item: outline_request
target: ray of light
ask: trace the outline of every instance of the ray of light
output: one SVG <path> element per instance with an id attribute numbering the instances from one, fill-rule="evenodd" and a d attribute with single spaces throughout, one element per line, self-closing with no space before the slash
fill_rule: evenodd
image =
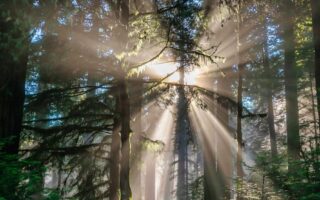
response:
<path id="1" fill-rule="evenodd" d="M 151 149 L 141 149 L 141 159 L 145 164 L 146 169 L 147 173 L 155 173 L 150 175 L 146 176 L 146 174 L 139 175 L 142 179 L 142 187 L 146 189 L 150 189 L 150 186 L 154 185 L 154 188 L 152 188 L 154 191 L 154 199 L 165 199 L 168 197 L 166 195 L 168 190 L 167 186 L 169 185 L 169 164 L 171 161 L 172 152 L 171 141 L 171 134 L 173 131 L 174 116 L 173 115 L 173 105 L 166 108 L 160 108 L 155 100 L 150 102 L 143 107 L 142 111 L 135 113 L 132 118 L 133 120 L 137 117 L 142 117 L 142 127 L 143 135 L 152 140 L 162 142 L 164 146 L 163 152 L 159 153 L 153 153 Z M 135 183 L 135 179 L 137 179 L 138 174 L 131 174 L 131 183 Z M 132 127 L 135 128 L 135 121 L 132 121 Z M 146 195 L 151 191 L 146 191 Z M 134 159 L 133 162 L 137 162 Z"/>
<path id="2" fill-rule="evenodd" d="M 212 160 L 215 164 L 214 168 L 216 173 L 212 172 L 211 175 L 209 172 L 209 179 L 214 188 L 215 192 L 221 190 L 221 185 L 226 185 L 224 186 L 232 188 L 233 170 L 234 166 L 233 161 L 235 158 L 235 153 L 237 150 L 237 145 L 235 140 L 230 134 L 230 132 L 210 111 L 201 109 L 197 106 L 195 102 L 192 102 L 190 110 L 191 120 L 192 126 L 195 126 L 197 131 L 197 136 L 204 155 L 204 160 L 208 161 Z"/>

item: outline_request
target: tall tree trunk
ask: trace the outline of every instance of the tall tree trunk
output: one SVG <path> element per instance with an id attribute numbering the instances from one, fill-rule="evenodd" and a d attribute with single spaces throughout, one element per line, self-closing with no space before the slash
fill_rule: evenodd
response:
<path id="1" fill-rule="evenodd" d="M 25 85 L 26 73 L 28 58 L 28 46 L 29 41 L 27 36 L 28 30 L 17 26 L 15 22 L 21 20 L 16 16 L 19 11 L 14 11 L 8 8 L 8 14 L 12 11 L 12 15 L 8 16 L 5 13 L 0 16 L 0 25 L 1 29 L 0 40 L 0 75 L 0 139 L 8 141 L 0 149 L 0 153 L 9 154 L 12 156 L 17 156 L 19 151 L 20 135 L 22 128 L 23 110 L 25 95 Z M 2 197 L 9 199 L 15 195 L 15 190 L 19 183 L 19 177 L 11 177 L 12 179 L 7 184 L 8 191 L 2 191 Z M 11 6 L 15 6 L 14 2 Z M 2 173 L 0 169 L 0 177 Z M 8 177 L 7 174 L 4 175 Z"/>
<path id="2" fill-rule="evenodd" d="M 237 158 L 236 162 L 237 170 L 237 177 L 239 180 L 237 188 L 237 199 L 242 199 L 242 181 L 244 174 L 242 166 L 243 158 L 242 154 L 243 154 L 242 124 L 243 104 L 242 98 L 243 94 L 243 75 L 244 71 L 245 63 L 244 63 L 242 42 L 243 42 L 242 32 L 243 20 L 241 14 L 242 5 L 239 3 L 238 7 L 237 20 L 237 50 L 238 78 L 237 99 L 237 125 L 236 129 L 237 133 Z"/>
<path id="3" fill-rule="evenodd" d="M 239 72 L 238 79 L 237 98 L 237 103 L 238 101 L 237 108 L 237 139 L 238 147 L 237 166 L 237 173 L 240 179 L 243 175 L 242 162 L 242 149 L 243 145 L 242 132 L 242 122 L 241 122 L 243 110 L 242 105 L 242 100 L 243 82 L 242 75 L 244 66 L 242 65 L 244 64 L 239 64 L 238 67 L 238 74 Z"/>
<path id="4" fill-rule="evenodd" d="M 272 75 L 270 67 L 269 59 L 268 44 L 267 21 L 264 17 L 264 23 L 263 21 L 264 26 L 263 35 L 264 33 L 263 50 L 263 63 L 264 67 L 267 77 L 267 82 L 266 88 L 267 92 L 266 97 L 267 95 L 268 119 L 267 117 L 270 140 L 271 148 L 271 154 L 274 158 L 277 154 L 277 149 L 276 136 L 274 124 L 274 120 L 273 101 L 273 82 Z"/>
<path id="5" fill-rule="evenodd" d="M 220 123 L 224 129 L 219 133 L 217 135 L 217 164 L 218 162 L 217 169 L 218 175 L 220 178 L 220 183 L 222 191 L 223 196 L 220 198 L 225 199 L 230 199 L 230 195 L 232 171 L 232 145 L 229 137 L 232 137 L 230 132 L 224 133 L 223 130 L 229 130 L 229 102 L 225 100 L 221 100 L 217 106 L 216 110 L 217 110 L 216 116 L 219 120 L 218 123 Z M 222 76 L 218 82 L 218 89 L 217 87 L 218 94 L 222 94 L 223 92 L 227 92 L 231 91 L 229 79 Z M 229 134 L 225 137 L 223 135 L 225 134 Z M 228 96 L 230 95 L 232 94 L 228 94 Z"/>
<path id="6" fill-rule="evenodd" d="M 130 170 L 131 145 L 130 138 L 131 133 L 130 122 L 130 105 L 128 93 L 128 88 L 126 78 L 126 71 L 125 69 L 127 64 L 125 59 L 120 59 L 121 66 L 119 69 L 119 75 L 117 85 L 119 92 L 119 123 L 121 126 L 121 147 L 120 170 L 120 188 L 121 200 L 128 200 L 132 198 L 132 194 L 130 186 L 130 176 L 129 178 Z M 120 0 L 116 2 L 116 15 L 119 19 L 120 23 L 118 27 L 118 38 L 120 50 L 120 53 L 124 53 L 127 51 L 129 22 L 129 10 L 130 0 Z"/>
<path id="7" fill-rule="evenodd" d="M 236 127 L 237 133 L 238 152 L 237 155 L 237 175 L 240 180 L 243 176 L 242 161 L 242 149 L 243 145 L 242 132 L 242 122 L 241 122 L 243 111 L 242 93 L 243 91 L 243 73 L 245 65 L 243 57 L 242 47 L 243 43 L 242 45 L 243 40 L 241 35 L 242 33 L 242 25 L 243 27 L 241 12 L 241 5 L 239 4 L 238 12 L 237 17 L 237 42 L 238 72 L 238 77 L 237 98 L 237 129 Z"/>
<path id="8" fill-rule="evenodd" d="M 130 124 L 130 106 L 129 99 L 127 91 L 127 84 L 125 80 L 121 80 L 119 83 L 120 99 L 120 108 L 121 130 L 121 145 L 120 178 L 121 200 L 127 200 L 131 199 L 132 195 L 130 184 L 129 176 L 130 170 L 130 162 L 131 150 L 130 137 L 131 133 Z"/>
<path id="9" fill-rule="evenodd" d="M 179 70 L 180 76 L 180 84 L 181 84 L 178 88 L 178 95 L 179 95 L 177 120 L 176 135 L 176 151 L 178 158 L 178 164 L 177 187 L 177 199 L 179 200 L 183 200 L 187 199 L 187 193 L 188 181 L 187 183 L 188 178 L 187 174 L 188 172 L 187 167 L 188 157 L 187 153 L 188 153 L 187 149 L 188 133 L 189 129 L 188 124 L 188 118 L 187 105 L 184 88 L 184 68 L 182 65 Z"/>
<path id="10" fill-rule="evenodd" d="M 115 98 L 115 104 L 114 121 L 112 137 L 111 149 L 110 156 L 111 154 L 110 163 L 110 197 L 109 195 L 110 200 L 119 200 L 120 198 L 120 141 L 121 143 L 120 136 L 120 129 L 119 116 L 117 115 L 120 111 L 119 92 L 118 87 L 114 87 Z"/>
<path id="11" fill-rule="evenodd" d="M 287 131 L 288 155 L 290 160 L 294 160 L 298 159 L 300 150 L 299 124 L 298 117 L 298 105 L 297 82 L 297 74 L 295 66 L 295 51 L 294 28 L 294 11 L 295 7 L 293 2 L 290 0 L 285 0 L 283 3 L 283 24 L 282 22 L 284 45 L 284 59 L 285 89 L 286 109 Z M 295 170 L 293 164 L 289 161 L 289 171 Z"/>
<path id="12" fill-rule="evenodd" d="M 311 0 L 312 15 L 313 33 L 313 37 L 315 53 L 314 57 L 315 65 L 315 70 L 316 88 L 317 100 L 318 120 L 318 128 L 320 128 L 320 1 L 318 0 Z"/>
<path id="13" fill-rule="evenodd" d="M 26 72 L 28 57 L 27 39 L 23 38 L 22 34 L 17 30 L 17 32 L 12 32 L 12 29 L 18 29 L 14 26 L 14 20 L 7 20 L 1 18 L 0 25 L 2 32 L 11 35 L 12 40 L 17 40 L 17 42 L 23 41 L 25 46 L 21 47 L 20 51 L 15 52 L 8 48 L 12 47 L 5 48 L 1 47 L 0 50 L 1 65 L 0 70 L 1 70 L 0 83 L 0 139 L 10 139 L 10 143 L 6 145 L 2 150 L 3 151 L 10 154 L 17 154 L 19 147 L 20 133 L 22 128 L 23 108 L 24 101 L 25 97 L 25 84 Z M 0 43 L 5 43 L 9 41 L 4 41 L 0 37 Z"/>

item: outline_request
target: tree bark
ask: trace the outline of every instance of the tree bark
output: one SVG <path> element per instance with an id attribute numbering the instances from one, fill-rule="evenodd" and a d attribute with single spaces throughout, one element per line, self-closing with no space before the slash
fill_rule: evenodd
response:
<path id="1" fill-rule="evenodd" d="M 120 178 L 121 200 L 127 200 L 131 199 L 132 195 L 130 184 L 129 176 L 130 170 L 130 162 L 131 150 L 130 137 L 131 133 L 130 124 L 130 106 L 129 99 L 127 91 L 127 85 L 125 80 L 121 80 L 119 83 L 120 99 L 120 108 L 121 130 L 121 145 Z"/>
<path id="2" fill-rule="evenodd" d="M 313 35 L 314 47 L 315 53 L 314 57 L 315 67 L 316 90 L 317 100 L 318 120 L 318 127 L 320 130 L 320 1 L 318 0 L 311 0 L 312 16 Z"/>
<path id="3" fill-rule="evenodd" d="M 274 125 L 274 121 L 273 100 L 273 82 L 269 59 L 268 44 L 267 22 L 267 21 L 264 17 L 264 28 L 263 32 L 264 36 L 263 47 L 263 63 L 267 78 L 266 93 L 267 91 L 266 97 L 267 95 L 267 106 L 268 120 L 267 118 L 270 139 L 271 149 L 271 154 L 274 158 L 277 154 L 277 146 L 275 129 Z"/>
<path id="4" fill-rule="evenodd" d="M 298 117 L 298 105 L 297 82 L 297 74 L 295 66 L 295 51 L 294 28 L 294 11 L 295 7 L 293 2 L 291 0 L 287 0 L 283 2 L 283 17 L 284 21 L 282 24 L 284 44 L 284 64 L 285 86 L 286 112 L 287 126 L 288 155 L 290 160 L 294 160 L 298 159 L 300 150 L 299 124 Z M 289 171 L 293 171 L 294 169 L 292 162 L 289 162 Z"/>
<path id="5" fill-rule="evenodd" d="M 179 200 L 183 200 L 187 199 L 188 175 L 188 171 L 187 167 L 188 157 L 187 142 L 189 134 L 188 133 L 189 128 L 188 125 L 188 116 L 187 105 L 184 88 L 184 68 L 182 65 L 179 70 L 180 77 L 180 81 L 179 81 L 181 85 L 178 88 L 178 93 L 179 97 L 178 104 L 176 132 L 176 152 L 178 156 L 178 164 L 177 187 L 177 199 Z"/>
<path id="6" fill-rule="evenodd" d="M 243 180 L 244 172 L 242 167 L 243 157 L 243 152 L 242 125 L 243 103 L 242 98 L 243 94 L 243 76 L 245 65 L 243 55 L 244 57 L 242 50 L 243 52 L 242 42 L 243 44 L 242 32 L 243 20 L 241 14 L 242 5 L 239 3 L 238 7 L 237 20 L 237 55 L 238 73 L 238 77 L 237 98 L 237 125 L 236 129 L 237 133 L 236 139 L 237 137 L 237 158 L 236 163 L 238 183 L 237 190 L 237 199 L 240 200 L 242 199 L 242 178 Z"/>
<path id="7" fill-rule="evenodd" d="M 220 198 L 225 199 L 230 199 L 231 195 L 230 191 L 231 187 L 232 167 L 232 145 L 228 137 L 234 137 L 227 131 L 228 136 L 224 137 L 223 135 L 227 133 L 221 132 L 217 134 L 217 164 L 218 162 L 217 169 L 218 175 L 220 182 L 221 191 L 223 196 Z M 214 115 L 218 118 L 218 122 L 223 126 L 225 130 L 229 130 L 229 102 L 224 100 L 223 100 L 218 103 L 216 110 L 218 112 Z M 231 91 L 229 79 L 222 76 L 218 82 L 218 87 L 217 89 L 219 95 L 224 91 Z"/>
<path id="8" fill-rule="evenodd" d="M 6 140 L 4 146 L 0 147 L 0 153 L 8 154 L 15 157 L 18 162 L 18 155 L 21 131 L 22 129 L 23 109 L 25 97 L 25 85 L 26 73 L 28 58 L 28 51 L 29 43 L 27 35 L 28 30 L 17 26 L 16 21 L 21 20 L 16 16 L 18 11 L 14 11 L 8 8 L 8 12 L 12 12 L 11 19 L 5 14 L 0 17 L 0 25 L 1 29 L 0 40 L 0 75 L 0 137 L 1 141 Z M 19 177 L 11 177 L 12 179 L 7 184 L 8 191 L 2 191 L 2 197 L 11 199 L 14 195 L 19 182 Z M 2 173 L 0 169 L 0 177 Z M 10 6 L 16 5 L 14 4 Z"/>
<path id="9" fill-rule="evenodd" d="M 3 151 L 10 154 L 17 154 L 19 147 L 20 133 L 22 128 L 23 108 L 24 101 L 25 97 L 25 84 L 26 72 L 28 57 L 28 52 L 26 47 L 21 47 L 25 49 L 21 52 L 13 52 L 9 49 L 5 48 L 0 49 L 1 58 L 1 62 L 0 91 L 0 139 L 10 139 L 10 143 L 6 145 L 2 150 Z M 2 32 L 10 34 L 11 29 L 15 28 L 12 21 L 8 22 L 4 22 L 1 18 L 1 26 Z M 16 35 L 12 35 L 13 39 L 21 40 L 21 33 L 15 33 Z"/>
<path id="10" fill-rule="evenodd" d="M 119 93 L 119 123 L 121 126 L 121 147 L 120 170 L 120 196 L 121 200 L 128 200 L 132 198 L 132 194 L 130 186 L 130 170 L 131 146 L 130 137 L 131 133 L 130 122 L 130 103 L 128 93 L 128 88 L 126 80 L 126 62 L 125 58 L 120 60 L 121 66 L 119 69 L 119 75 L 117 85 Z M 115 11 L 120 23 L 118 27 L 117 33 L 119 42 L 120 53 L 125 53 L 127 50 L 128 39 L 129 19 L 129 10 L 130 0 L 117 0 Z"/>
<path id="11" fill-rule="evenodd" d="M 238 152 L 237 155 L 237 175 L 240 180 L 243 176 L 242 161 L 242 149 L 243 145 L 242 132 L 242 122 L 241 122 L 243 110 L 242 94 L 243 92 L 243 73 L 245 65 L 244 62 L 242 50 L 242 40 L 241 33 L 242 33 L 241 29 L 243 25 L 242 21 L 241 12 L 241 6 L 239 3 L 239 8 L 237 16 L 237 42 L 238 72 L 238 77 L 237 98 L 237 129 L 236 127 L 237 133 Z"/>
<path id="12" fill-rule="evenodd" d="M 110 156 L 111 154 L 110 163 L 110 197 L 109 195 L 110 200 L 119 200 L 120 198 L 120 144 L 121 140 L 120 139 L 120 129 L 119 118 L 118 113 L 120 112 L 119 91 L 117 87 L 116 87 L 114 93 L 115 91 L 115 106 L 114 121 L 112 137 L 111 149 Z"/>

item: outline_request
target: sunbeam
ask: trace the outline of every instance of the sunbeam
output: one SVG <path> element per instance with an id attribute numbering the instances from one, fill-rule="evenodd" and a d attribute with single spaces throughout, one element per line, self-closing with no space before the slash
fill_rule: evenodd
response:
<path id="1" fill-rule="evenodd" d="M 46 199 L 105 200 L 250 200 L 320 199 L 320 128 L 320 0 L 283 0 L 279 1 L 239 0 L 81 0 L 56 1 L 25 0 L 21 1 L 0 1 L 0 200 Z"/>

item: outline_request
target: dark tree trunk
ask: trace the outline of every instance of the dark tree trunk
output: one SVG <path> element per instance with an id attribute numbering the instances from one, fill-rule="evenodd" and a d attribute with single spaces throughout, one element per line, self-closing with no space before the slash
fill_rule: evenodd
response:
<path id="1" fill-rule="evenodd" d="M 242 180 L 244 175 L 243 166 L 242 168 L 243 156 L 243 146 L 242 125 L 243 103 L 242 99 L 243 93 L 243 76 L 245 65 L 243 50 L 243 39 L 242 32 L 244 23 L 241 14 L 242 5 L 239 3 L 238 9 L 237 20 L 237 55 L 238 73 L 238 77 L 237 98 L 237 125 L 236 129 L 237 133 L 236 139 L 237 137 L 237 158 L 236 163 L 237 177 L 239 181 L 237 189 L 237 198 L 238 200 L 243 199 L 242 196 Z"/>
<path id="2" fill-rule="evenodd" d="M 230 195 L 232 171 L 232 146 L 230 138 L 233 138 L 229 132 L 227 132 L 228 136 L 222 136 L 225 134 L 224 130 L 229 130 L 229 101 L 221 100 L 217 106 L 216 111 L 218 112 L 214 115 L 219 119 L 218 123 L 225 129 L 220 131 L 217 135 L 217 170 L 220 182 L 221 191 L 222 195 L 222 199 L 230 199 Z M 218 82 L 218 87 L 217 89 L 219 95 L 224 91 L 231 91 L 229 79 L 222 76 Z"/>
<path id="3" fill-rule="evenodd" d="M 273 77 L 271 72 L 269 60 L 268 43 L 267 22 L 266 18 L 265 20 L 264 18 L 264 28 L 263 32 L 264 36 L 263 47 L 263 63 L 267 78 L 266 90 L 267 94 L 266 93 L 267 98 L 268 116 L 267 122 L 268 120 L 268 126 L 270 139 L 271 149 L 271 154 L 274 158 L 277 154 L 277 149 L 276 136 L 274 124 L 274 120 L 273 101 Z"/>
<path id="4" fill-rule="evenodd" d="M 121 145 L 120 178 L 121 200 L 127 200 L 131 199 L 132 195 L 130 185 L 129 175 L 130 169 L 130 162 L 131 150 L 130 137 L 131 133 L 130 124 L 130 106 L 129 99 L 127 91 L 127 85 L 125 80 L 121 80 L 119 83 L 120 99 L 120 108 L 121 130 Z"/>
<path id="5" fill-rule="evenodd" d="M 121 141 L 120 146 L 121 150 L 120 165 L 120 195 L 121 200 L 128 200 L 132 198 L 132 194 L 130 186 L 130 168 L 131 146 L 130 137 L 131 133 L 130 122 L 130 103 L 128 93 L 128 88 L 126 78 L 126 74 L 125 69 L 127 64 L 125 59 L 120 60 L 121 65 L 119 68 L 118 82 L 117 85 L 119 93 L 119 124 L 121 127 Z M 129 17 L 129 0 L 120 0 L 116 2 L 116 6 L 115 11 L 120 23 L 118 27 L 117 34 L 120 49 L 120 53 L 125 53 L 127 50 L 128 39 Z"/>
<path id="6" fill-rule="evenodd" d="M 267 94 L 268 114 L 268 124 L 270 140 L 271 148 L 271 153 L 272 157 L 278 156 L 277 155 L 277 149 L 276 134 L 274 126 L 274 114 L 273 107 L 272 92 L 269 92 L 271 93 Z"/>
<path id="7" fill-rule="evenodd" d="M 286 110 L 287 127 L 287 131 L 288 153 L 289 159 L 294 160 L 298 159 L 300 150 L 299 124 L 298 117 L 298 111 L 297 78 L 297 74 L 295 66 L 295 55 L 294 48 L 295 50 L 294 29 L 294 12 L 295 6 L 291 0 L 287 0 L 283 2 L 283 16 L 284 22 L 282 23 L 284 44 L 284 60 L 285 88 Z M 289 171 L 294 169 L 291 163 L 289 166 Z"/>
<path id="8" fill-rule="evenodd" d="M 22 129 L 23 109 L 25 96 L 25 85 L 26 73 L 28 58 L 28 38 L 26 32 L 29 31 L 16 26 L 16 20 L 21 20 L 16 18 L 14 11 L 10 20 L 9 17 L 2 17 L 7 15 L 5 13 L 0 18 L 0 25 L 1 29 L 0 40 L 0 75 L 0 139 L 2 143 L 5 140 L 4 146 L 0 147 L 0 153 L 8 154 L 18 160 L 18 155 L 21 131 Z M 19 176 L 11 177 L 10 181 L 6 184 L 7 191 L 1 191 L 2 197 L 10 199 L 15 196 L 16 188 L 19 183 Z M 6 173 L 4 177 L 9 177 Z M 0 177 L 2 173 L 0 169 Z M 15 163 L 15 160 L 11 161 Z"/>
<path id="9" fill-rule="evenodd" d="M 318 128 L 320 128 L 320 1 L 318 0 L 311 0 L 312 16 L 313 31 L 313 35 L 315 54 L 315 70 L 316 88 L 317 101 L 318 119 Z"/>
<path id="10" fill-rule="evenodd" d="M 178 88 L 178 93 L 179 97 L 178 104 L 176 132 L 176 151 L 178 159 L 178 163 L 177 186 L 177 200 L 183 200 L 187 199 L 188 175 L 187 176 L 188 171 L 187 167 L 188 157 L 188 153 L 187 148 L 188 148 L 189 126 L 187 105 L 187 101 L 185 95 L 184 86 L 184 67 L 180 67 L 179 71 L 180 73 L 180 84 L 181 84 Z"/>
<path id="11" fill-rule="evenodd" d="M 112 137 L 111 149 L 110 156 L 111 154 L 110 163 L 110 197 L 109 195 L 110 200 L 119 200 L 120 198 L 120 191 L 119 193 L 120 187 L 120 141 L 121 143 L 120 136 L 120 129 L 119 118 L 118 113 L 120 112 L 119 91 L 117 87 L 115 87 L 115 106 L 114 121 Z"/>
<path id="12" fill-rule="evenodd" d="M 237 22 L 237 42 L 238 72 L 238 77 L 237 98 L 237 129 L 236 127 L 237 135 L 238 150 L 237 153 L 237 175 L 240 180 L 243 176 L 242 161 L 242 149 L 243 145 L 242 132 L 242 123 L 241 118 L 242 120 L 243 106 L 242 98 L 243 86 L 243 76 L 245 64 L 244 63 L 242 48 L 243 43 L 242 45 L 243 40 L 241 36 L 242 34 L 242 26 L 243 26 L 241 14 L 240 9 L 241 9 L 241 5 L 239 5 L 238 17 Z"/>
<path id="13" fill-rule="evenodd" d="M 18 42 L 22 42 L 23 46 L 15 52 L 15 46 L 5 47 L 0 47 L 0 58 L 1 62 L 0 71 L 1 74 L 0 79 L 0 139 L 10 139 L 10 142 L 1 150 L 10 154 L 18 154 L 20 134 L 22 128 L 23 108 L 25 96 L 25 84 L 26 72 L 28 57 L 28 42 L 27 40 L 20 31 L 14 24 L 14 20 L 9 20 L 0 18 L 0 22 L 1 32 L 9 34 L 12 38 Z M 3 38 L 0 38 L 0 43 L 8 43 L 8 41 L 3 41 Z"/>
<path id="14" fill-rule="evenodd" d="M 238 79 L 237 100 L 238 103 L 237 108 L 237 139 L 238 147 L 237 166 L 237 174 L 239 177 L 240 179 L 243 175 L 242 162 L 242 149 L 243 145 L 242 132 L 242 122 L 241 122 L 243 110 L 242 105 L 242 100 L 243 82 L 242 75 L 244 66 L 242 65 L 244 64 L 239 64 L 238 67 L 238 74 L 239 72 Z"/>
<path id="15" fill-rule="evenodd" d="M 0 88 L 0 139 L 10 139 L 10 141 L 3 149 L 4 152 L 11 154 L 18 154 L 20 134 L 22 127 L 21 125 L 23 116 L 23 106 L 25 94 L 24 85 L 25 81 L 27 57 L 26 55 L 25 58 L 21 58 L 18 62 L 12 61 L 7 62 L 2 64 L 1 68 L 2 74 L 0 78 L 1 87 Z"/>

